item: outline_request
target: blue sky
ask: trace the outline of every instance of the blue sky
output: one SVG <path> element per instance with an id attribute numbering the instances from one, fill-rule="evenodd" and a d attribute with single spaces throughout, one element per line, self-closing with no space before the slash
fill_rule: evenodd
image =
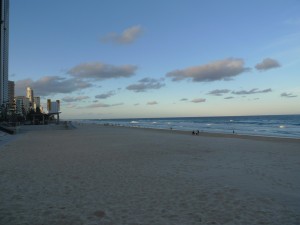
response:
<path id="1" fill-rule="evenodd" d="M 32 86 L 36 96 L 41 96 L 44 106 L 47 98 L 61 100 L 62 117 L 67 119 L 78 118 L 111 118 L 203 116 L 250 115 L 275 114 L 300 114 L 300 1 L 294 0 L 275 1 L 267 0 L 240 1 L 234 0 L 223 1 L 175 0 L 130 0 L 126 1 L 116 0 L 10 0 L 10 80 L 16 81 L 16 95 L 25 95 L 26 86 Z"/>

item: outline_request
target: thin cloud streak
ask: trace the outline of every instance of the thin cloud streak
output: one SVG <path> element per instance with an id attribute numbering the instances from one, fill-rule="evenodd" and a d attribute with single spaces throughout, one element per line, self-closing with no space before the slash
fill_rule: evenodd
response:
<path id="1" fill-rule="evenodd" d="M 89 96 L 75 96 L 77 97 L 70 96 L 66 96 L 62 98 L 62 101 L 67 102 L 76 102 L 84 100 L 89 98 Z"/>
<path id="2" fill-rule="evenodd" d="M 140 80 L 139 79 L 138 83 L 134 84 L 132 84 L 126 87 L 127 90 L 130 90 L 136 92 L 144 92 L 151 89 L 159 89 L 164 86 L 166 85 L 160 81 L 162 80 L 152 79 L 154 78 L 145 78 Z"/>
<path id="3" fill-rule="evenodd" d="M 256 88 L 252 89 L 248 91 L 244 90 L 239 91 L 235 91 L 231 92 L 232 94 L 239 95 L 247 95 L 252 94 L 267 93 L 272 92 L 272 89 L 270 88 L 262 90 L 260 90 Z"/>
<path id="4" fill-rule="evenodd" d="M 109 107 L 120 106 L 124 104 L 124 103 L 109 104 L 101 103 L 94 103 L 96 104 L 91 104 L 84 107 L 80 107 L 83 108 L 105 108 Z"/>
<path id="5" fill-rule="evenodd" d="M 109 92 L 102 94 L 96 95 L 95 98 L 100 99 L 106 99 L 115 95 L 116 94 L 115 91 L 109 91 Z"/>
<path id="6" fill-rule="evenodd" d="M 280 96 L 282 97 L 291 98 L 296 97 L 298 96 L 291 93 L 288 93 L 284 92 L 283 94 L 282 92 Z"/>
<path id="7" fill-rule="evenodd" d="M 137 40 L 137 39 L 143 32 L 143 30 L 141 26 L 139 25 L 135 25 L 137 26 L 133 26 L 126 29 L 120 34 L 113 32 L 110 33 L 101 38 L 101 41 L 105 43 L 109 43 L 109 42 L 113 43 L 122 44 L 128 44 L 132 43 Z"/>
<path id="8" fill-rule="evenodd" d="M 231 91 L 227 89 L 215 89 L 217 90 L 210 91 L 208 94 L 208 95 L 221 96 L 224 94 L 228 93 Z"/>
<path id="9" fill-rule="evenodd" d="M 194 99 L 190 102 L 197 103 L 201 103 L 206 102 L 206 99 L 202 98 L 196 98 L 198 99 Z"/>
<path id="10" fill-rule="evenodd" d="M 156 101 L 151 101 L 146 104 L 148 105 L 155 105 L 159 103 Z"/>

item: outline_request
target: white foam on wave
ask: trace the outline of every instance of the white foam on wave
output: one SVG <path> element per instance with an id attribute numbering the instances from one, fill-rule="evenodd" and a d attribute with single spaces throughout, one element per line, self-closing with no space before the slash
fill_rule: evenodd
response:
<path id="1" fill-rule="evenodd" d="M 136 124 L 140 122 L 137 121 L 132 121 L 129 123 Z"/>
<path id="2" fill-rule="evenodd" d="M 284 125 L 280 125 L 280 126 L 278 127 L 282 129 L 286 127 Z"/>

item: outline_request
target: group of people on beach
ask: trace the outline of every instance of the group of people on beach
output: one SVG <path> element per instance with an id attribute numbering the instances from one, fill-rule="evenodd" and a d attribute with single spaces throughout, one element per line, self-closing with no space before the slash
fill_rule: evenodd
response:
<path id="1" fill-rule="evenodd" d="M 192 135 L 199 135 L 200 131 L 199 133 L 199 130 L 195 130 L 197 131 L 193 130 L 192 133 Z"/>

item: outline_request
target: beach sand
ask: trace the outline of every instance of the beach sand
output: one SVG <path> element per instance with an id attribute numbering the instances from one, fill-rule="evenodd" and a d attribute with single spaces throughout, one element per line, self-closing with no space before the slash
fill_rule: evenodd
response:
<path id="1" fill-rule="evenodd" d="M 149 225 L 238 224 L 300 224 L 300 141 L 287 139 L 244 137 L 229 135 L 206 135 L 194 136 L 187 132 L 165 131 L 95 125 L 78 125 L 76 129 L 58 129 L 54 126 L 40 126 L 23 128 L 16 138 L 0 147 L 0 225 L 75 225 L 79 224 L 90 225 Z"/>

